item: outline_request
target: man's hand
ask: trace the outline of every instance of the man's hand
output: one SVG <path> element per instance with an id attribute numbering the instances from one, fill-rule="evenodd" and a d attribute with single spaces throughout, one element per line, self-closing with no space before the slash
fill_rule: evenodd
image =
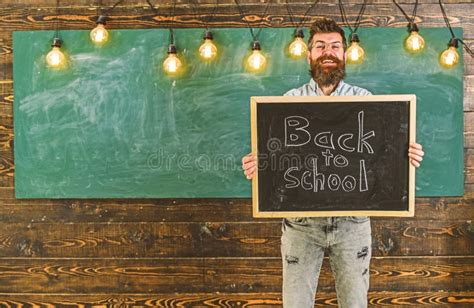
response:
<path id="1" fill-rule="evenodd" d="M 254 157 L 252 153 L 250 153 L 248 154 L 242 158 L 242 167 L 244 171 L 244 173 L 247 179 L 251 179 L 255 176 L 256 170 L 257 161 L 255 155 Z"/>
<path id="2" fill-rule="evenodd" d="M 410 162 L 413 166 L 418 167 L 419 167 L 421 162 L 423 159 L 424 153 L 422 149 L 422 145 L 421 145 L 417 143 L 411 143 L 408 152 L 409 159 L 410 157 Z"/>

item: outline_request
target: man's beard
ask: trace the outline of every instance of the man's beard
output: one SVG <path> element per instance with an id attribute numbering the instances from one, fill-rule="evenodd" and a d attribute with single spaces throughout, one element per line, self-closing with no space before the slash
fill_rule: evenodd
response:
<path id="1" fill-rule="evenodd" d="M 330 55 L 326 55 L 322 56 L 315 60 L 311 60 L 310 65 L 310 73 L 312 77 L 319 86 L 322 87 L 336 86 L 345 76 L 345 63 L 337 58 Z M 323 68 L 321 65 L 323 60 L 331 60 L 335 62 L 337 66 L 333 68 Z"/>

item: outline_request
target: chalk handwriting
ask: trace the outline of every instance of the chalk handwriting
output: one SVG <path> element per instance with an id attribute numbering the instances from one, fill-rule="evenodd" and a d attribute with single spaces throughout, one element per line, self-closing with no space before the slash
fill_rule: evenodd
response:
<path id="1" fill-rule="evenodd" d="M 301 188 L 308 191 L 318 192 L 325 191 L 339 191 L 350 192 L 354 191 L 363 192 L 369 189 L 365 159 L 358 159 L 358 167 L 359 173 L 356 175 L 347 174 L 343 175 L 334 172 L 330 173 L 326 171 L 328 166 L 334 166 L 341 169 L 350 165 L 349 159 L 342 154 L 336 154 L 332 152 L 339 150 L 343 152 L 351 153 L 355 151 L 370 155 L 374 155 L 374 150 L 369 140 L 376 135 L 374 131 L 364 131 L 364 111 L 359 111 L 357 115 L 357 135 L 350 132 L 344 133 L 336 137 L 329 129 L 321 132 L 312 132 L 310 122 L 306 117 L 294 115 L 284 118 L 285 131 L 284 142 L 285 147 L 299 147 L 307 145 L 312 141 L 316 150 L 321 148 L 320 156 L 316 155 L 312 157 L 309 165 L 302 166 L 299 164 L 291 166 L 284 172 L 285 188 L 289 189 L 296 188 Z M 318 156 L 320 159 L 318 166 Z M 325 166 L 320 169 L 320 165 Z M 356 135 L 357 140 L 354 140 Z"/>

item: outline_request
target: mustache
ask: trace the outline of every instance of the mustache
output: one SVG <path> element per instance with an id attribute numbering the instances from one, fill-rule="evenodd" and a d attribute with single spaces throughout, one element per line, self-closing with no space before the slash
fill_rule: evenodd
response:
<path id="1" fill-rule="evenodd" d="M 341 65 L 342 61 L 336 57 L 331 55 L 323 55 L 317 59 L 317 63 L 319 64 L 323 64 L 321 63 L 326 60 L 330 60 L 334 62 L 339 65 L 340 63 Z"/>

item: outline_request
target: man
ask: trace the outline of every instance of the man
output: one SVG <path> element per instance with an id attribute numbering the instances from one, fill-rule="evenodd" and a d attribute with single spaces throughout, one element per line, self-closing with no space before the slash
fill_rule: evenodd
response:
<path id="1" fill-rule="evenodd" d="M 314 307 L 314 300 L 325 249 L 328 250 L 331 268 L 335 277 L 338 302 L 341 308 L 367 307 L 367 294 L 369 286 L 369 266 L 371 255 L 371 232 L 370 221 L 368 217 L 321 217 L 317 218 L 284 218 L 282 228 L 281 249 L 283 265 L 283 303 L 285 308 L 305 308 Z M 345 76 L 345 51 L 347 46 L 344 31 L 332 20 L 323 18 L 318 20 L 311 25 L 308 49 L 308 61 L 312 78 L 308 83 L 298 88 L 288 91 L 285 95 L 295 96 L 348 95 L 372 95 L 368 90 L 347 84 L 342 80 Z M 246 176 L 249 180 L 254 177 L 257 166 L 256 157 L 251 153 L 242 159 L 242 166 Z M 415 143 L 410 145 L 408 153 L 411 163 L 418 168 L 424 154 L 421 145 Z"/>

